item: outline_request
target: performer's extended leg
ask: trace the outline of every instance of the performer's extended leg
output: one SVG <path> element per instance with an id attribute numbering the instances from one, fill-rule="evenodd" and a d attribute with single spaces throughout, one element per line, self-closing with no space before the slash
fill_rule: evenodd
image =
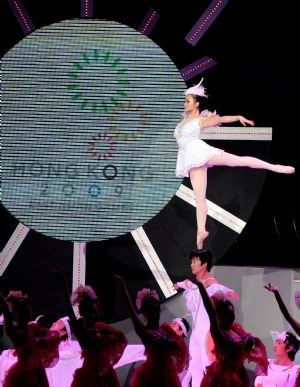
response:
<path id="1" fill-rule="evenodd" d="M 278 173 L 291 174 L 295 172 L 295 168 L 291 166 L 279 165 L 272 164 L 256 158 L 248 156 L 239 156 L 225 152 L 222 152 L 222 154 L 213 156 L 209 159 L 209 163 L 215 166 L 219 166 L 224 165 L 222 166 L 241 167 L 248 167 L 258 169 L 264 169 L 272 171 Z"/>
<path id="2" fill-rule="evenodd" d="M 197 246 L 199 249 L 203 248 L 203 241 L 207 238 L 209 233 L 206 230 L 207 206 L 206 199 L 207 177 L 207 168 L 203 166 L 203 167 L 194 168 L 190 170 L 190 178 L 194 193 L 196 202 L 197 233 Z M 291 174 L 295 172 L 295 168 L 291 166 L 279 165 L 272 164 L 256 158 L 248 156 L 239 156 L 225 152 L 220 153 L 222 154 L 212 156 L 209 160 L 210 165 L 218 166 L 243 167 L 247 167 L 257 169 L 263 169 L 272 171 L 278 173 Z"/>
<path id="3" fill-rule="evenodd" d="M 198 168 L 194 168 L 190 170 L 190 178 L 194 193 L 196 202 L 196 208 L 197 230 L 197 248 L 202 250 L 204 240 L 207 238 L 209 233 L 206 230 L 207 206 L 206 199 L 207 177 L 207 167 L 200 167 Z"/>

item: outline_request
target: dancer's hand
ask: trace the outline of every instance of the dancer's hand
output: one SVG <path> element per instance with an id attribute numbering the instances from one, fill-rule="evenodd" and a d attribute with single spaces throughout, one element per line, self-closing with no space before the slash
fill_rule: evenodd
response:
<path id="1" fill-rule="evenodd" d="M 278 292 L 278 289 L 276 287 L 272 286 L 272 285 L 270 282 L 269 284 L 264 286 L 264 288 L 268 290 L 269 291 L 275 293 L 273 292 Z"/>
<path id="2" fill-rule="evenodd" d="M 227 296 L 230 298 L 231 298 L 236 301 L 239 301 L 239 297 L 238 293 L 233 290 L 229 290 L 231 291 L 227 292 Z"/>
<path id="3" fill-rule="evenodd" d="M 243 126 L 247 126 L 245 125 L 248 124 L 251 126 L 254 126 L 254 121 L 246 119 L 246 118 L 242 116 L 238 116 L 239 118 L 239 120 Z"/>
<path id="4" fill-rule="evenodd" d="M 184 284 L 187 289 L 191 288 L 190 282 L 194 282 L 190 279 L 185 279 L 184 282 Z"/>
<path id="5" fill-rule="evenodd" d="M 191 288 L 190 282 L 192 281 L 189 279 L 185 279 L 184 281 L 178 283 L 180 283 L 184 282 L 182 283 L 185 285 L 181 286 L 177 283 L 173 284 L 173 288 L 176 290 L 178 290 L 180 288 L 188 289 Z"/>

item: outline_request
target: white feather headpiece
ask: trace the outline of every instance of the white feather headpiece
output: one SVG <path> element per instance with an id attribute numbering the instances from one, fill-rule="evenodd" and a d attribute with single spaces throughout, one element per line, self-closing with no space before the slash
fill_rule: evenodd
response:
<path id="1" fill-rule="evenodd" d="M 203 77 L 200 82 L 196 85 L 189 88 L 185 91 L 185 95 L 197 95 L 201 97 L 205 97 L 207 98 L 206 92 L 204 86 L 202 85 L 203 79 Z"/>

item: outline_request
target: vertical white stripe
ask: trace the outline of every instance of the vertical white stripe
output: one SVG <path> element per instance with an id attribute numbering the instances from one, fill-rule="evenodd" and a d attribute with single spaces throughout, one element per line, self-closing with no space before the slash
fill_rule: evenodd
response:
<path id="1" fill-rule="evenodd" d="M 73 292 L 80 284 L 85 285 L 86 262 L 86 243 L 82 242 L 74 242 L 73 255 L 73 281 L 72 286 Z"/>
<path id="2" fill-rule="evenodd" d="M 80 284 L 84 286 L 85 285 L 86 267 L 86 243 L 82 242 L 74 242 L 73 253 L 73 272 L 72 291 L 74 291 Z M 74 307 L 74 311 L 77 317 L 79 317 L 79 314 L 78 307 Z"/>
<path id="3" fill-rule="evenodd" d="M 241 233 L 246 224 L 246 222 L 235 216 L 221 207 L 210 201 L 206 200 L 208 207 L 208 215 L 238 233 Z M 179 197 L 183 200 L 195 207 L 196 207 L 195 197 L 193 190 L 183 185 L 181 185 L 175 195 Z"/>
<path id="4" fill-rule="evenodd" d="M 154 276 L 157 282 L 166 298 L 170 297 L 176 294 L 178 292 L 173 288 L 173 284 L 157 254 L 152 245 L 143 228 L 139 226 L 139 228 L 131 232 L 132 235 L 143 256 Z"/>
<path id="5" fill-rule="evenodd" d="M 4 272 L 14 256 L 23 241 L 27 235 L 30 229 L 26 226 L 20 223 L 19 223 L 12 235 L 0 254 L 0 275 L 3 275 Z"/>

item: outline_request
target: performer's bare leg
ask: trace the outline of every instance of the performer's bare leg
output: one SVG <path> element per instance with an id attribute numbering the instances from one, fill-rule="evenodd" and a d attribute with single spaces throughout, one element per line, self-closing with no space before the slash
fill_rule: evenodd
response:
<path id="1" fill-rule="evenodd" d="M 197 235 L 197 248 L 201 249 L 205 240 L 209 234 L 206 229 L 207 207 L 206 199 L 207 177 L 207 169 L 204 165 L 203 167 L 194 168 L 190 170 L 190 178 L 194 193 L 196 202 Z M 272 164 L 256 158 L 248 156 L 239 156 L 225 152 L 220 153 L 222 154 L 212 156 L 209 160 L 210 165 L 218 166 L 243 167 L 247 167 L 257 169 L 263 169 L 272 171 L 278 173 L 291 174 L 295 172 L 295 168 L 291 166 L 279 165 Z"/>
<path id="2" fill-rule="evenodd" d="M 258 169 L 264 169 L 272 171 L 278 173 L 290 174 L 295 173 L 295 168 L 291 166 L 281 165 L 277 165 L 266 162 L 257 158 L 246 156 L 239 156 L 225 152 L 222 152 L 222 154 L 213 156 L 209 159 L 209 163 L 215 166 L 219 166 L 224 165 L 222 166 L 241 167 L 248 167 Z"/>
<path id="3" fill-rule="evenodd" d="M 190 178 L 194 193 L 196 202 L 196 208 L 197 230 L 197 239 L 196 243 L 198 249 L 202 249 L 204 240 L 208 237 L 209 234 L 206 229 L 207 207 L 206 199 L 207 177 L 207 168 L 203 166 L 203 167 L 194 168 L 190 170 Z"/>

